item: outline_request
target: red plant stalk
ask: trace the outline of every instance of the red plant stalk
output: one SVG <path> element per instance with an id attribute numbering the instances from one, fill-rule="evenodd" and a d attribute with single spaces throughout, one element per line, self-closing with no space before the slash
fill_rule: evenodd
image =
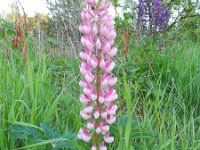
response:
<path id="1" fill-rule="evenodd" d="M 128 59 L 127 55 L 129 47 L 129 38 L 130 40 L 129 35 L 129 31 L 127 28 L 124 33 L 124 38 L 125 36 L 124 43 L 124 47 L 123 54 L 126 61 Z"/>
<path id="2" fill-rule="evenodd" d="M 28 58 L 27 49 L 25 37 L 28 35 L 28 28 L 26 19 L 26 15 L 24 9 L 21 5 L 20 3 L 21 8 L 22 7 L 24 14 L 24 18 L 20 15 L 18 7 L 17 8 L 17 15 L 15 25 L 16 35 L 12 42 L 14 48 L 16 48 L 19 46 L 19 42 L 20 44 L 21 42 L 20 47 L 21 45 L 20 52 L 24 54 L 24 64 L 27 65 L 28 65 Z"/>

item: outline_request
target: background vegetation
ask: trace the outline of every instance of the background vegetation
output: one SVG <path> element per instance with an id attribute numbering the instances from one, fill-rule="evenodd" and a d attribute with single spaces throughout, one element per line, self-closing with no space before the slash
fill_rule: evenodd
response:
<path id="1" fill-rule="evenodd" d="M 198 1 L 166 0 L 162 2 L 170 8 L 170 24 L 167 33 L 163 34 L 159 34 L 155 37 L 147 36 L 142 40 L 136 35 L 136 14 L 137 4 L 131 0 L 124 1 L 114 0 L 113 3 L 118 14 L 115 19 L 115 23 L 118 34 L 116 42 L 116 47 L 118 47 L 118 55 L 116 59 L 117 67 L 114 72 L 117 76 L 119 81 L 117 87 L 119 96 L 118 105 L 120 106 L 117 117 L 117 121 L 111 128 L 111 132 L 115 137 L 115 142 L 109 146 L 109 150 L 174 150 L 179 149 L 184 150 L 188 149 L 195 150 L 200 150 L 200 35 L 200 16 L 199 11 L 200 5 Z M 20 21 L 16 10 L 11 14 L 6 17 L 0 17 L 0 136 L 0 150 L 23 149 L 36 149 L 40 150 L 59 149 L 88 149 L 88 145 L 77 140 L 76 135 L 82 123 L 79 113 L 82 107 L 79 100 L 81 89 L 78 84 L 79 79 L 80 81 L 78 52 L 82 50 L 79 41 L 80 35 L 77 29 L 80 23 L 79 17 L 80 11 L 84 5 L 78 1 L 71 1 L 58 0 L 55 4 L 48 2 L 48 6 L 52 13 L 51 17 L 45 15 L 39 14 L 32 18 L 26 17 L 26 22 L 28 25 L 28 36 L 25 35 L 24 21 Z M 21 29 L 18 46 L 15 46 L 13 42 L 14 37 L 18 36 L 16 29 L 16 24 Z M 27 50 L 28 64 L 24 60 L 24 51 Z M 117 9 L 122 8 L 122 13 Z M 22 39 L 25 39 L 25 47 Z"/>

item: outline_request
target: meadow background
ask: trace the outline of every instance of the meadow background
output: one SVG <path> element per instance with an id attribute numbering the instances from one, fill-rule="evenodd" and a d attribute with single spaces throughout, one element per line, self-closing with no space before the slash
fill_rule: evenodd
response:
<path id="1" fill-rule="evenodd" d="M 200 1 L 190 0 L 185 1 L 177 0 L 163 0 L 161 4 L 169 7 L 170 15 L 169 25 L 165 33 L 158 32 L 154 35 L 149 34 L 148 28 L 143 32 L 138 32 L 136 25 L 137 19 L 137 11 L 138 1 L 128 0 L 126 1 L 114 0 L 113 5 L 112 14 L 115 15 L 115 25 L 118 35 L 115 44 L 118 49 L 118 53 L 115 59 L 117 66 L 114 72 L 118 79 L 117 89 L 119 96 L 118 102 L 119 108 L 117 115 L 117 122 L 111 126 L 111 132 L 115 138 L 114 143 L 109 145 L 109 150 L 200 150 L 200 9 Z M 77 27 L 81 24 L 80 15 L 81 10 L 85 7 L 82 1 L 77 0 L 73 1 L 69 0 L 57 0 L 57 3 L 47 0 L 47 4 L 50 14 L 42 14 L 38 13 L 34 16 L 24 16 L 23 7 L 17 0 L 12 6 L 12 12 L 0 16 L 0 150 L 26 149 L 47 150 L 65 149 L 70 150 L 88 150 L 88 144 L 77 140 L 77 133 L 82 125 L 82 120 L 79 113 L 83 106 L 79 100 L 80 95 L 82 91 L 78 83 L 81 78 L 79 71 L 80 60 L 79 59 L 79 53 L 82 49 L 80 43 L 80 34 Z M 21 16 L 17 13 L 22 11 Z"/>

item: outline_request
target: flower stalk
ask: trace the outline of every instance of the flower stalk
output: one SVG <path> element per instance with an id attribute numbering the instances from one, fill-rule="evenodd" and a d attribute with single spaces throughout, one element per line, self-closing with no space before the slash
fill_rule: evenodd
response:
<path id="1" fill-rule="evenodd" d="M 114 140 L 109 130 L 109 124 L 113 124 L 116 120 L 116 112 L 118 108 L 116 104 L 116 100 L 118 99 L 118 95 L 116 91 L 113 87 L 117 82 L 117 78 L 113 76 L 112 72 L 115 66 L 114 60 L 113 62 L 111 58 L 117 54 L 117 50 L 114 46 L 114 40 L 116 36 L 116 32 L 114 30 L 114 23 L 113 18 L 108 12 L 108 8 L 110 7 L 110 3 L 104 0 L 100 0 L 97 2 L 94 0 L 84 0 L 89 7 L 89 9 L 84 9 L 81 14 L 81 17 L 83 22 L 79 29 L 82 34 L 81 41 L 84 51 L 80 53 L 80 57 L 82 61 L 80 69 L 81 74 L 83 75 L 83 79 L 78 83 L 83 89 L 83 93 L 80 98 L 80 101 L 85 105 L 84 109 L 80 111 L 80 114 L 83 119 L 87 121 L 87 125 L 86 125 L 80 129 L 78 135 L 78 139 L 88 142 L 90 142 L 92 138 L 91 149 L 94 150 L 100 149 L 101 150 L 107 150 L 106 143 L 112 143 Z"/>

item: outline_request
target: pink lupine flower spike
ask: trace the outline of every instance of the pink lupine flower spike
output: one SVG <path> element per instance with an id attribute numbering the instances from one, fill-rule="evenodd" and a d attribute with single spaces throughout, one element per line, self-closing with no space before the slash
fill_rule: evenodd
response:
<path id="1" fill-rule="evenodd" d="M 115 62 L 111 59 L 117 54 L 117 48 L 114 47 L 114 42 L 116 35 L 114 28 L 114 24 L 113 17 L 109 14 L 108 10 L 110 6 L 109 0 L 85 0 L 86 4 L 89 6 L 88 9 L 84 9 L 81 14 L 82 23 L 79 28 L 79 30 L 82 34 L 81 41 L 84 51 L 80 52 L 80 57 L 82 61 L 80 68 L 80 72 L 83 77 L 79 84 L 83 89 L 83 93 L 80 98 L 80 102 L 84 104 L 85 106 L 80 112 L 81 117 L 87 122 L 85 126 L 80 129 L 78 135 L 78 139 L 88 142 L 92 141 L 91 144 L 91 150 L 107 150 L 107 144 L 113 143 L 114 138 L 111 134 L 109 125 L 114 123 L 116 120 L 116 113 L 118 108 L 116 104 L 118 97 L 116 90 L 112 87 L 117 83 L 117 78 L 111 73 L 115 67 Z"/>

